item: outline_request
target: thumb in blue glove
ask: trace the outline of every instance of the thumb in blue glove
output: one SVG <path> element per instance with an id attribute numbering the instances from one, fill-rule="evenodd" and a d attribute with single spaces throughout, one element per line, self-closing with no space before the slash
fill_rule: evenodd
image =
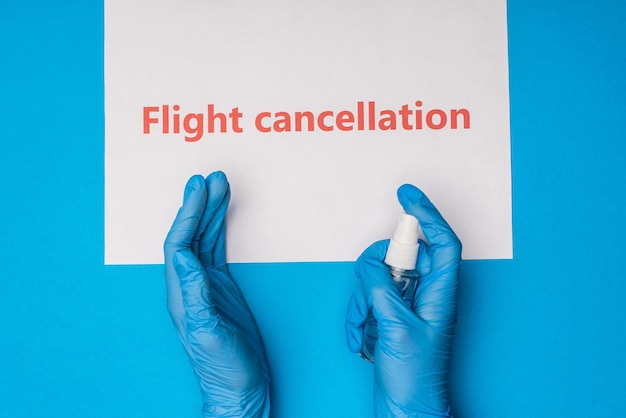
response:
<path id="1" fill-rule="evenodd" d="M 164 244 L 168 309 L 200 384 L 203 402 L 204 417 L 268 417 L 270 404 L 269 397 L 269 371 L 260 334 L 254 319 L 237 284 L 230 275 L 226 264 L 225 243 L 225 217 L 230 197 L 230 188 L 225 175 L 221 172 L 214 172 L 205 179 L 201 176 L 193 176 L 186 185 L 183 205 L 179 211 Z"/>
<path id="2" fill-rule="evenodd" d="M 461 259 L 461 243 L 435 207 L 418 188 L 406 184 L 398 189 L 398 198 L 406 213 L 415 216 L 419 221 L 427 242 L 421 242 L 416 268 L 420 277 L 411 306 L 404 301 L 393 282 L 387 266 L 383 263 L 388 245 L 388 240 L 375 243 L 363 252 L 355 264 L 355 273 L 361 282 L 349 302 L 346 320 L 347 347 L 354 353 L 360 352 L 363 342 L 363 333 L 368 314 L 371 310 L 378 323 L 378 338 L 375 349 L 374 376 L 374 397 L 375 413 L 377 417 L 450 417 L 447 377 L 452 346 L 452 338 L 456 321 L 456 294 L 458 271 Z"/>

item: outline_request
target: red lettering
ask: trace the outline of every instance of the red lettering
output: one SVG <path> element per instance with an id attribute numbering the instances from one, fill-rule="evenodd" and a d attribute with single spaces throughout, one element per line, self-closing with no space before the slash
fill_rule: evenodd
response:
<path id="1" fill-rule="evenodd" d="M 466 109 L 451 109 L 451 129 L 457 129 L 458 125 L 458 119 L 459 115 L 463 117 L 463 129 L 470 129 L 470 112 Z"/>
<path id="2" fill-rule="evenodd" d="M 419 100 L 414 102 L 415 107 L 405 104 L 395 110 L 387 109 L 377 110 L 376 101 L 367 101 L 367 109 L 364 101 L 356 101 L 356 109 L 335 111 L 327 110 L 316 113 L 309 111 L 298 111 L 261 112 L 256 115 L 254 123 L 258 132 L 266 133 L 273 132 L 291 132 L 294 127 L 296 132 L 321 130 L 325 132 L 338 131 L 368 130 L 372 131 L 379 130 L 385 131 L 401 129 L 406 131 L 427 129 L 440 130 L 447 127 L 452 130 L 461 129 L 470 129 L 471 123 L 470 111 L 466 108 L 444 109 L 422 109 L 423 102 Z M 153 127 L 161 124 L 162 134 L 170 134 L 170 126 L 175 134 L 184 132 L 185 142 L 196 142 L 203 138 L 204 133 L 226 132 L 230 130 L 235 133 L 243 133 L 242 121 L 243 114 L 238 107 L 233 107 L 230 112 L 217 112 L 214 104 L 207 104 L 207 113 L 180 113 L 181 105 L 143 106 L 143 133 L 148 134 L 154 131 Z M 292 127 L 292 116 L 296 125 Z"/>
<path id="3" fill-rule="evenodd" d="M 176 134 L 180 133 L 180 115 L 177 113 L 176 112 L 173 116 L 174 128 L 173 133 L 177 133 Z M 174 111 L 177 112 L 180 110 L 180 106 L 178 105 L 174 105 L 173 108 Z"/>
<path id="4" fill-rule="evenodd" d="M 219 118 L 220 124 L 220 132 L 224 133 L 227 131 L 226 122 L 226 114 L 219 112 L 215 113 L 213 104 L 208 104 L 208 113 L 207 117 L 208 123 L 208 133 L 215 133 L 215 120 Z"/>
<path id="5" fill-rule="evenodd" d="M 232 109 L 231 113 L 229 113 L 229 116 L 231 120 L 233 132 L 238 133 L 242 133 L 243 129 L 239 126 L 239 120 L 243 115 L 244 114 L 240 113 L 238 107 L 236 107 Z"/>
<path id="6" fill-rule="evenodd" d="M 169 107 L 168 105 L 164 105 L 163 108 L 163 133 L 165 134 L 169 133 Z"/>
<path id="7" fill-rule="evenodd" d="M 330 117 L 334 116 L 332 111 L 324 111 L 319 114 L 318 119 L 318 125 L 322 131 L 331 131 L 335 128 L 331 125 L 326 125 L 324 120 L 325 118 L 330 116 Z"/>
<path id="8" fill-rule="evenodd" d="M 401 117 L 402 125 L 403 129 L 407 130 L 411 130 L 413 128 L 411 124 L 409 122 L 409 118 L 412 114 L 412 110 L 410 110 L 406 104 L 401 107 L 399 113 Z"/>
<path id="9" fill-rule="evenodd" d="M 422 110 L 420 109 L 416 109 L 415 112 L 415 128 L 416 130 L 420 130 L 423 128 L 422 123 Z M 416 101 L 414 105 L 418 108 L 422 106 L 422 102 L 420 101 Z"/>
<path id="10" fill-rule="evenodd" d="M 357 129 L 360 131 L 364 130 L 364 102 L 360 101 L 357 104 Z"/>
<path id="11" fill-rule="evenodd" d="M 302 130 L 302 120 L 305 116 L 306 117 L 307 121 L 307 130 L 310 131 L 314 131 L 314 117 L 313 113 L 309 111 L 304 111 L 306 112 L 296 112 L 295 117 L 295 130 L 299 132 L 300 131 Z"/>
<path id="12" fill-rule="evenodd" d="M 156 118 L 152 118 L 151 115 L 152 112 L 157 112 L 159 109 L 159 107 L 144 107 L 143 110 L 143 130 L 144 134 L 150 134 L 150 125 L 154 123 L 158 123 L 160 119 Z"/>
<path id="13" fill-rule="evenodd" d="M 429 128 L 437 130 L 444 128 L 447 123 L 447 118 L 446 114 L 443 110 L 439 109 L 434 109 L 427 112 L 426 117 L 426 123 Z M 439 118 L 439 123 L 435 124 L 433 121 L 434 115 L 437 115 Z"/>
<path id="14" fill-rule="evenodd" d="M 375 120 L 376 119 L 375 114 L 375 102 L 371 101 L 369 102 L 368 103 L 368 114 L 369 130 L 374 130 L 376 129 Z"/>
<path id="15" fill-rule="evenodd" d="M 336 124 L 338 129 L 342 131 L 350 131 L 353 129 L 354 117 L 354 113 L 347 111 L 340 111 L 337 115 L 336 120 Z"/>
<path id="16" fill-rule="evenodd" d="M 260 132 L 262 132 L 266 133 L 271 131 L 271 128 L 270 128 L 263 126 L 262 121 L 263 119 L 271 117 L 271 113 L 269 112 L 262 112 L 257 115 L 255 119 L 255 123 L 256 129 Z"/>
<path id="17" fill-rule="evenodd" d="M 287 131 L 288 133 L 291 129 L 290 122 L 290 115 L 286 112 L 277 112 L 275 115 L 277 119 L 275 121 L 273 125 L 273 128 L 275 132 L 283 132 Z"/>
<path id="18" fill-rule="evenodd" d="M 198 113 L 196 114 L 192 113 L 186 115 L 183 120 L 184 128 L 185 132 L 194 136 L 185 136 L 185 141 L 189 142 L 193 142 L 197 141 L 201 139 L 203 135 L 203 115 Z M 191 121 L 195 120 L 195 123 L 192 127 Z"/>
<path id="19" fill-rule="evenodd" d="M 396 130 L 396 115 L 394 111 L 390 110 L 384 110 L 380 112 L 381 118 L 379 122 L 379 128 L 382 130 Z"/>

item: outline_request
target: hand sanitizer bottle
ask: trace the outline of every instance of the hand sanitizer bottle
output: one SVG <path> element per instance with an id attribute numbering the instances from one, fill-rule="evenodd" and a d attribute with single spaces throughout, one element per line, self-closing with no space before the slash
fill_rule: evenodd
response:
<path id="1" fill-rule="evenodd" d="M 388 266 L 393 282 L 401 297 L 411 310 L 418 282 L 418 275 L 415 269 L 418 251 L 419 222 L 417 218 L 404 213 L 400 215 L 397 227 L 390 241 L 384 262 Z M 378 325 L 376 319 L 370 309 L 364 326 L 363 343 L 360 354 L 363 359 L 373 363 L 376 343 L 378 336 Z"/>

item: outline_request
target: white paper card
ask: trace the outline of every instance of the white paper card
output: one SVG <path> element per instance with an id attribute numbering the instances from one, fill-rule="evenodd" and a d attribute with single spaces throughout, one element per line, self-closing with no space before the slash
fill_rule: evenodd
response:
<path id="1" fill-rule="evenodd" d="M 182 200 L 184 185 L 190 176 L 222 169 L 231 181 L 232 197 L 228 217 L 227 250 L 229 262 L 353 261 L 371 242 L 391 236 L 401 209 L 394 192 L 403 183 L 415 184 L 427 194 L 461 238 L 464 259 L 512 258 L 511 181 L 506 7 L 506 0 L 478 0 L 470 2 L 407 0 L 315 1 L 105 0 L 105 264 L 150 264 L 163 262 L 162 244 Z"/>

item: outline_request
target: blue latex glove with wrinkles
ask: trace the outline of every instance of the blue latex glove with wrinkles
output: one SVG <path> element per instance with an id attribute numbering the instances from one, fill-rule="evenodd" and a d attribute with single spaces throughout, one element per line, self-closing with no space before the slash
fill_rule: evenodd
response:
<path id="1" fill-rule="evenodd" d="M 461 259 L 461 244 L 450 227 L 427 197 L 415 186 L 405 185 L 398 188 L 398 198 L 405 212 L 417 218 L 427 242 L 421 242 L 416 268 L 420 276 L 418 285 L 411 308 L 403 301 L 393 283 L 388 268 L 383 262 L 389 241 L 380 241 L 367 248 L 355 264 L 355 272 L 361 283 L 349 302 L 346 320 L 347 345 L 351 351 L 357 353 L 361 348 L 364 322 L 371 308 L 378 323 L 378 339 L 375 350 L 374 373 L 374 407 L 376 417 L 450 417 L 447 378 L 456 318 L 456 295 L 458 271 Z"/>
<path id="2" fill-rule="evenodd" d="M 178 213 L 164 244 L 168 309 L 200 383 L 204 417 L 269 417 L 269 372 L 261 337 L 254 319 L 239 288 L 230 275 L 226 264 L 225 243 L 225 217 L 230 197 L 230 188 L 225 175 L 221 172 L 214 172 L 205 179 L 201 176 L 193 176 L 186 185 L 183 204 Z"/>

